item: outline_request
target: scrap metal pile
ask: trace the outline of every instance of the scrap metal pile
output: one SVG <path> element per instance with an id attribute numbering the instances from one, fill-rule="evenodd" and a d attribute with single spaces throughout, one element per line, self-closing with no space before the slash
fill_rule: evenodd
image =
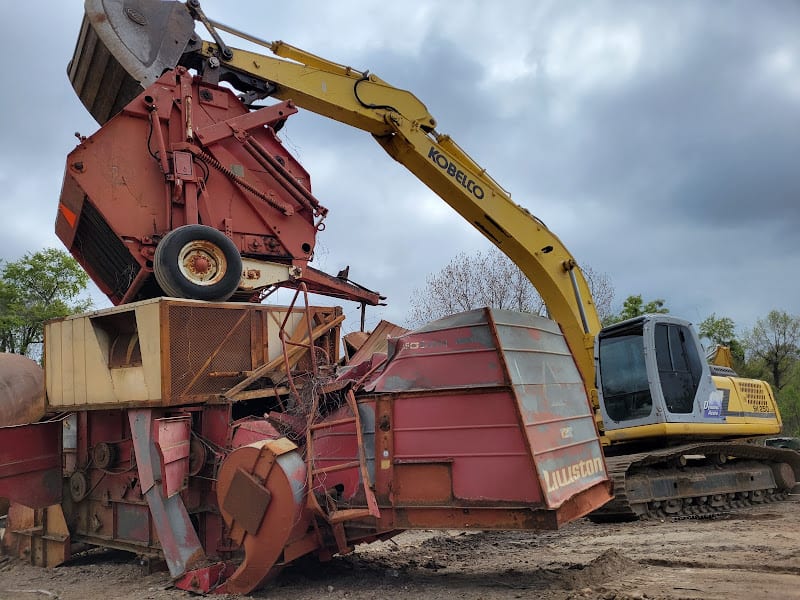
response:
<path id="1" fill-rule="evenodd" d="M 564 402 L 565 395 L 580 393 L 581 383 L 560 332 L 550 320 L 506 311 L 479 310 L 439 320 L 422 329 L 389 339 L 385 352 L 338 369 L 339 308 L 275 307 L 159 298 L 53 322 L 47 326 L 46 399 L 51 418 L 38 423 L 2 429 L 0 496 L 11 500 L 3 551 L 44 566 L 57 565 L 87 546 L 122 548 L 147 558 L 164 558 L 179 588 L 205 592 L 218 588 L 243 593 L 257 588 L 292 560 L 312 552 L 323 558 L 351 551 L 357 543 L 388 538 L 407 528 L 553 529 L 596 508 L 609 499 L 603 460 L 588 404 Z"/>
<path id="2" fill-rule="evenodd" d="M 116 307 L 48 323 L 45 332 L 45 370 L 10 385 L 0 417 L 0 497 L 10 501 L 2 551 L 42 566 L 58 565 L 84 549 L 97 546 L 124 549 L 147 559 L 164 559 L 178 587 L 192 591 L 246 593 L 263 585 L 285 565 L 308 553 L 324 559 L 410 528 L 553 529 L 590 512 L 611 499 L 604 461 L 585 387 L 558 325 L 534 315 L 484 309 L 447 317 L 411 333 L 386 323 L 349 345 L 356 353 L 340 356 L 342 309 L 309 305 L 308 292 L 375 305 L 381 296 L 346 279 L 319 272 L 308 266 L 326 209 L 312 196 L 309 176 L 283 146 L 276 132 L 296 109 L 287 102 L 250 111 L 229 89 L 200 79 L 181 66 L 167 71 L 110 117 L 95 135 L 83 138 L 68 158 L 56 225 L 58 235 Z M 293 302 L 285 308 L 223 299 L 261 300 L 279 285 L 297 290 Z M 90 86 L 93 72 L 71 73 Z M 85 23 L 82 38 L 84 51 L 93 30 Z M 133 23 L 143 15 L 125 12 Z"/>

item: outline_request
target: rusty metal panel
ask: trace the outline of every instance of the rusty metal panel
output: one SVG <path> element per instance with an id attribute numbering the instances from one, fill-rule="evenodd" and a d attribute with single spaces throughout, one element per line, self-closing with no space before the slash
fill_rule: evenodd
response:
<path id="1" fill-rule="evenodd" d="M 513 387 L 517 404 L 548 507 L 557 507 L 576 494 L 607 480 L 604 460 L 589 401 L 574 360 L 556 323 L 538 316 L 508 311 L 494 310 L 492 315 L 503 356 Z"/>
<path id="2" fill-rule="evenodd" d="M 151 520 L 149 507 L 146 505 L 140 505 L 118 502 L 114 504 L 115 518 L 115 539 L 143 544 L 149 544 L 151 541 Z"/>
<path id="3" fill-rule="evenodd" d="M 371 482 L 376 482 L 376 422 L 375 407 L 374 403 L 368 402 L 366 403 L 358 403 L 357 407 L 361 424 L 361 432 L 362 442 L 368 476 Z"/>
<path id="4" fill-rule="evenodd" d="M 251 311 L 255 309 L 240 305 L 235 308 L 209 304 L 176 302 L 168 305 L 167 343 L 170 355 L 169 389 L 165 390 L 171 399 L 183 398 L 187 400 L 224 392 L 242 378 L 241 374 L 253 368 L 251 353 Z"/>
<path id="5" fill-rule="evenodd" d="M 305 504 L 307 475 L 305 462 L 293 444 L 286 439 L 276 440 L 265 440 L 233 450 L 219 468 L 217 483 L 217 500 L 232 536 L 241 531 L 244 558 L 226 584 L 228 593 L 248 593 L 263 584 L 295 531 L 305 532 L 308 525 L 308 516 L 302 512 Z M 269 496 L 259 492 L 260 497 L 256 501 L 255 514 L 245 517 L 249 522 L 250 532 L 244 531 L 243 525 L 234 519 L 247 514 L 247 504 L 239 499 L 228 499 L 231 494 L 244 494 L 257 483 L 255 479 L 239 480 L 241 484 L 234 484 L 237 474 L 242 472 L 251 474 L 261 479 L 261 487 L 269 491 Z M 226 511 L 226 506 L 237 507 L 237 516 Z"/>
<path id="6" fill-rule="evenodd" d="M 383 392 L 422 391 L 441 389 L 474 389 L 480 387 L 490 387 L 507 384 L 507 379 L 495 347 L 495 343 L 483 310 L 443 318 L 426 327 L 409 333 L 399 338 L 388 340 L 389 362 L 381 374 L 366 386 L 367 391 Z"/>
<path id="7" fill-rule="evenodd" d="M 488 311 L 481 309 L 446 317 L 389 342 L 389 363 L 365 388 L 379 392 L 403 392 L 393 402 L 391 425 L 394 447 L 392 460 L 406 463 L 451 460 L 453 497 L 461 501 L 521 501 L 540 504 L 542 499 L 509 384 L 509 379 L 497 348 Z"/>
<path id="8" fill-rule="evenodd" d="M 153 437 L 160 459 L 162 487 L 164 492 L 164 496 L 168 498 L 187 488 L 188 484 L 191 428 L 191 416 L 185 416 L 155 419 L 153 426 Z"/>
<path id="9" fill-rule="evenodd" d="M 354 331 L 343 336 L 343 340 L 345 348 L 345 358 L 348 363 L 353 355 L 354 356 L 367 340 L 370 336 L 370 332 L 360 331 Z"/>
<path id="10" fill-rule="evenodd" d="M 12 504 L 9 510 L 7 526 L 5 533 L 0 541 L 0 554 L 12 555 L 41 567 L 54 567 L 70 559 L 70 534 L 60 505 L 54 505 L 41 509 L 32 509 L 19 504 Z"/>
<path id="11" fill-rule="evenodd" d="M 391 426 L 394 463 L 452 460 L 452 492 L 457 502 L 518 501 L 555 509 L 572 497 L 608 480 L 585 388 L 557 324 L 535 315 L 498 310 L 479 309 L 441 319 L 390 342 L 388 363 L 364 386 L 368 392 L 393 394 Z"/>
<path id="12" fill-rule="evenodd" d="M 153 437 L 153 409 L 135 409 L 127 412 L 142 490 L 145 498 L 171 575 L 176 577 L 191 568 L 197 566 L 206 558 L 196 531 L 183 501 L 180 495 L 165 496 L 161 487 L 155 484 L 162 476 L 160 462 Z"/>
<path id="13" fill-rule="evenodd" d="M 223 508 L 248 534 L 256 535 L 267 510 L 271 499 L 271 492 L 267 489 L 251 474 L 239 467 L 234 474 L 230 484 L 229 493 L 225 496 Z"/>
<path id="14" fill-rule="evenodd" d="M 62 462 L 61 435 L 62 425 L 59 420 L 41 423 L 0 428 L 0 496 L 30 508 L 40 508 L 59 503 L 62 496 L 62 486 L 61 469 Z"/>
<path id="15" fill-rule="evenodd" d="M 521 501 L 540 504 L 542 498 L 514 406 L 513 395 L 508 391 L 483 391 L 478 393 L 403 395 L 395 398 L 391 425 L 394 436 L 394 454 L 392 458 L 396 463 L 410 463 L 424 461 L 452 461 L 453 494 L 457 499 L 475 501 Z"/>
<path id="16" fill-rule="evenodd" d="M 385 320 L 381 320 L 371 333 L 356 332 L 346 335 L 345 340 L 352 340 L 352 345 L 357 349 L 347 361 L 347 365 L 356 365 L 361 362 L 368 359 L 373 355 L 377 353 L 387 353 L 388 349 L 388 342 L 390 338 L 396 338 L 410 331 L 405 328 Z"/>
<path id="17" fill-rule="evenodd" d="M 341 494 L 344 498 L 351 498 L 358 490 L 361 483 L 359 464 L 359 452 L 354 418 L 346 405 L 327 415 L 325 420 L 315 425 L 312 449 L 313 485 L 315 489 L 330 490 L 338 486 L 343 487 Z M 347 468 L 340 468 L 344 465 L 351 465 Z"/>
<path id="18" fill-rule="evenodd" d="M 415 504 L 450 504 L 453 499 L 453 490 L 451 469 L 452 465 L 451 460 L 441 462 L 407 463 L 396 464 L 394 471 L 394 491 L 398 502 L 404 505 Z"/>
<path id="19" fill-rule="evenodd" d="M 198 147 L 193 160 L 203 163 L 203 196 L 193 195 L 200 177 L 196 168 L 192 177 L 170 171 L 175 181 L 165 181 L 160 163 L 147 152 L 147 139 L 166 139 L 164 152 L 185 152 L 175 142 L 186 139 L 188 126 L 196 132 L 243 117 L 250 120 L 248 108 L 228 89 L 200 82 L 183 68 L 166 73 L 115 117 L 74 149 L 68 157 L 56 221 L 56 233 L 102 291 L 116 305 L 164 295 L 152 272 L 152 257 L 160 237 L 184 224 L 201 222 L 215 226 L 229 236 L 238 250 L 249 258 L 288 265 L 287 261 L 297 260 L 312 291 L 327 291 L 377 304 L 379 295 L 332 276 L 326 278 L 307 267 L 316 239 L 316 219 L 326 211 L 311 193 L 310 175 L 282 145 L 272 129 L 261 126 L 248 130 L 246 149 L 232 139 L 234 129 L 228 128 L 228 138 Z M 229 96 L 226 103 L 200 104 L 197 100 L 209 94 Z M 239 176 L 229 169 L 234 159 Z M 150 127 L 152 115 L 160 126 Z M 209 198 L 227 198 L 222 202 L 212 202 Z M 242 194 L 244 184 L 249 193 Z"/>

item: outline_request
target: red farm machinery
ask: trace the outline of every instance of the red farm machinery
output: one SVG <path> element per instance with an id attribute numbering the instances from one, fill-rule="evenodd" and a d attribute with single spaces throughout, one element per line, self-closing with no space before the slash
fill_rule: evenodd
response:
<path id="1" fill-rule="evenodd" d="M 164 560 L 178 587 L 197 592 L 249 593 L 297 558 L 312 553 L 323 559 L 413 528 L 552 530 L 601 507 L 612 495 L 585 381 L 559 325 L 545 318 L 503 310 L 480 309 L 446 317 L 411 332 L 384 322 L 342 357 L 342 308 L 311 305 L 309 292 L 372 306 L 384 300 L 379 294 L 349 280 L 346 272 L 333 277 L 309 266 L 326 210 L 312 194 L 309 175 L 284 147 L 277 132 L 297 109 L 290 99 L 258 108 L 242 101 L 281 95 L 281 86 L 220 69 L 219 57 L 208 56 L 202 77 L 194 64 L 163 66 L 163 56 L 175 43 L 201 57 L 205 47 L 193 34 L 193 19 L 201 16 L 198 3 L 90 0 L 70 74 L 75 90 L 103 127 L 81 141 L 68 158 L 56 222 L 57 235 L 115 306 L 50 322 L 45 326 L 44 369 L 24 359 L 3 356 L 0 418 L 0 497 L 10 502 L 2 550 L 42 566 L 58 565 L 84 549 L 97 546 L 122 549 L 147 559 Z M 350 115 L 340 107 L 331 112 L 368 130 L 391 152 L 391 134 L 403 123 Z M 115 37 L 163 20 L 163 43 L 138 46 Z M 371 88 L 387 87 L 379 79 L 343 71 L 367 113 Z M 296 290 L 289 307 L 260 304 L 278 286 Z M 114 62 L 129 52 L 152 69 L 128 81 L 132 68 Z M 460 172 L 464 190 L 483 194 L 489 185 Z M 397 107 L 417 107 L 404 91 L 388 88 Z M 236 81 L 245 93 L 239 98 L 222 81 Z M 142 48 L 156 50 L 147 63 Z"/>
<path id="2" fill-rule="evenodd" d="M 559 330 L 550 320 L 508 311 L 477 310 L 441 319 L 421 329 L 383 340 L 385 351 L 341 368 L 338 353 L 341 314 L 338 308 L 288 307 L 156 298 L 53 322 L 47 325 L 45 382 L 47 415 L 38 423 L 2 428 L 0 496 L 11 499 L 3 550 L 44 566 L 58 565 L 88 546 L 120 548 L 150 559 L 164 559 L 179 588 L 202 592 L 216 588 L 243 593 L 259 587 L 291 560 L 312 552 L 323 558 L 351 551 L 356 544 L 390 537 L 407 528 L 495 529 L 554 529 L 591 511 L 609 500 L 604 460 L 580 378 Z"/>

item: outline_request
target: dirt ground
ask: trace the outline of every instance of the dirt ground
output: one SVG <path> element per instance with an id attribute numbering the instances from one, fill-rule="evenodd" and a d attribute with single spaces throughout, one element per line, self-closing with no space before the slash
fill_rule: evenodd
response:
<path id="1" fill-rule="evenodd" d="M 800 494 L 786 501 L 763 505 L 713 519 L 691 519 L 597 525 L 583 519 L 553 533 L 432 531 L 407 532 L 387 542 L 359 547 L 355 553 L 321 564 L 311 559 L 286 569 L 272 585 L 246 598 L 278 600 L 405 598 L 424 598 L 432 600 L 538 598 L 546 600 L 718 599 L 735 600 L 800 598 Z M 114 551 L 94 551 L 55 569 L 40 569 L 0 556 L 0 599 L 49 600 L 173 600 L 189 598 L 191 594 L 172 588 L 167 572 L 146 574 L 132 555 Z"/>

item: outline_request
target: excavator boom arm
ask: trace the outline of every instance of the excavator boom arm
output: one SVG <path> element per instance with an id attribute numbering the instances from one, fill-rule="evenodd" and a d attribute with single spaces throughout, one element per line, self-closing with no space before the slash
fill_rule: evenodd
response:
<path id="1" fill-rule="evenodd" d="M 331 62 L 279 41 L 267 44 L 276 56 L 272 56 L 231 48 L 233 55 L 229 61 L 219 61 L 220 50 L 216 44 L 204 41 L 198 55 L 204 59 L 204 75 L 214 75 L 214 69 L 237 72 L 271 84 L 270 96 L 283 100 L 291 100 L 299 107 L 376 135 L 390 134 L 394 129 L 385 116 L 390 113 L 399 114 L 431 131 L 436 123 L 423 103 L 410 92 L 390 85 L 374 75 Z"/>
<path id="2" fill-rule="evenodd" d="M 560 324 L 587 387 L 592 388 L 594 383 L 593 336 L 601 328 L 589 288 L 573 257 L 555 234 L 524 208 L 515 203 L 499 184 L 448 136 L 439 134 L 433 129 L 436 122 L 423 103 L 410 92 L 395 87 L 374 76 L 319 58 L 280 41 L 268 45 L 280 58 L 234 49 L 232 58 L 224 63 L 225 67 L 267 81 L 275 87 L 272 96 L 284 100 L 291 100 L 300 107 L 371 133 L 379 144 L 516 263 L 539 291 L 551 316 Z M 206 61 L 219 57 L 220 53 L 216 44 L 205 41 L 201 52 Z"/>

